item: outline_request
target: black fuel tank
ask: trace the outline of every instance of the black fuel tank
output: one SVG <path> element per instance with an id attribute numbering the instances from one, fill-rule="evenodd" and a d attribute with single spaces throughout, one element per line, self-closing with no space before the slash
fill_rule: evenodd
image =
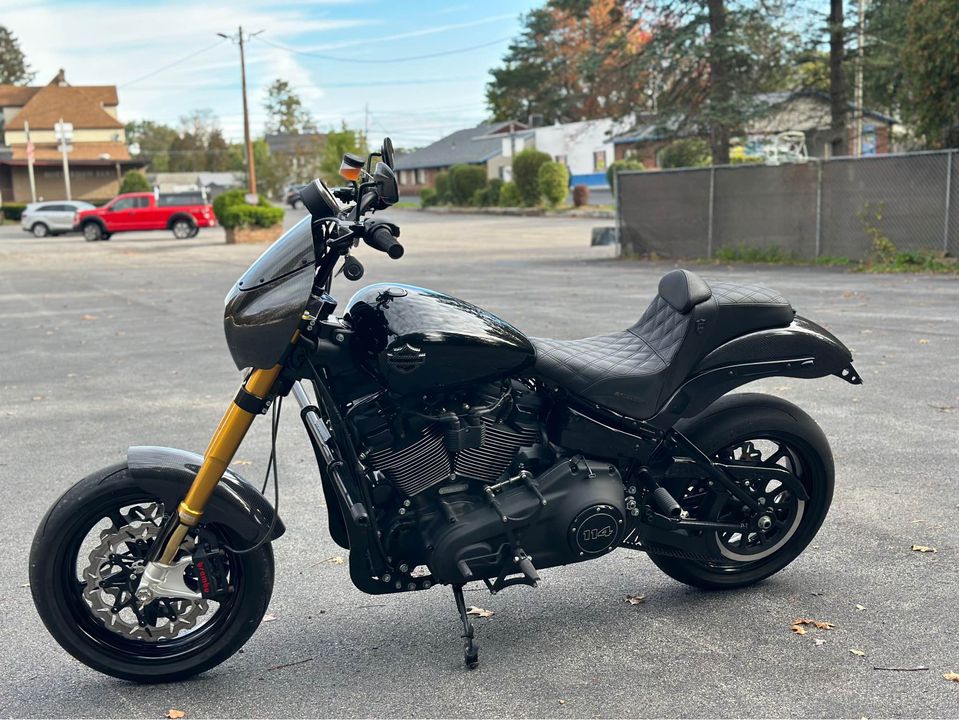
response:
<path id="1" fill-rule="evenodd" d="M 361 289 L 348 303 L 346 319 L 355 332 L 355 343 L 365 364 L 383 380 L 389 389 L 400 394 L 452 388 L 474 382 L 502 377 L 530 366 L 536 354 L 529 341 L 519 330 L 485 310 L 443 293 L 408 285 L 376 284 Z"/>

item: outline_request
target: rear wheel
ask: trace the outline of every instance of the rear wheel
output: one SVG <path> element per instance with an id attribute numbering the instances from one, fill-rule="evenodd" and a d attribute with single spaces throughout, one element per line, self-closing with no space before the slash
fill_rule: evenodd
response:
<path id="1" fill-rule="evenodd" d="M 82 233 L 85 240 L 89 242 L 94 242 L 103 240 L 105 235 L 103 228 L 98 222 L 89 222 L 82 226 Z"/>
<path id="2" fill-rule="evenodd" d="M 179 218 L 173 222 L 171 229 L 175 238 L 178 239 L 186 239 L 192 237 L 195 233 L 195 224 L 184 218 Z"/>
<path id="3" fill-rule="evenodd" d="M 31 228 L 32 233 L 35 237 L 40 238 L 47 237 L 50 233 L 50 229 L 45 223 L 41 222 L 36 222 Z"/>
<path id="4" fill-rule="evenodd" d="M 712 532 L 707 539 L 726 560 L 721 562 L 703 561 L 649 554 L 654 563 L 671 577 L 686 584 L 705 589 L 730 589 L 750 585 L 771 576 L 791 563 L 815 537 L 829 509 L 834 488 L 834 466 L 828 442 L 818 425 L 800 408 L 782 399 L 759 394 L 741 394 L 723 397 L 698 416 L 676 426 L 707 455 L 718 462 L 783 468 L 793 473 L 802 484 L 810 499 L 804 501 L 778 482 L 759 483 L 743 481 L 743 488 L 769 510 L 750 532 Z M 707 489 L 706 481 L 689 482 L 680 480 L 666 486 L 691 518 L 738 523 L 746 518 L 742 506 L 725 493 L 719 494 Z"/>
<path id="5" fill-rule="evenodd" d="M 124 466 L 116 466 L 78 482 L 49 510 L 35 536 L 30 557 L 30 582 L 34 602 L 46 627 L 65 650 L 91 668 L 122 679 L 152 683 L 184 679 L 218 665 L 239 650 L 258 626 L 270 600 L 273 582 L 273 555 L 269 545 L 239 556 L 223 546 L 238 541 L 225 526 L 202 527 L 188 536 L 174 564 L 182 564 L 183 585 L 196 592 L 198 581 L 190 554 L 200 542 L 221 546 L 228 580 L 233 591 L 219 600 L 160 597 L 143 604 L 134 598 L 146 557 L 170 509 L 131 481 Z"/>

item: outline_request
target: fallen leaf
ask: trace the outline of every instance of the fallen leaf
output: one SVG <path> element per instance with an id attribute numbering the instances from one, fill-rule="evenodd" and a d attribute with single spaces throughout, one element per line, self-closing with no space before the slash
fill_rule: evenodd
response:
<path id="1" fill-rule="evenodd" d="M 835 627 L 832 623 L 824 621 L 819 621 L 814 619 L 801 617 L 795 619 L 792 624 L 794 626 L 812 625 L 819 629 L 824 629 L 831 630 Z"/>
<path id="2" fill-rule="evenodd" d="M 263 616 L 262 623 L 266 623 L 275 621 L 278 619 L 276 615 L 272 614 L 267 614 Z"/>
<path id="3" fill-rule="evenodd" d="M 491 611 L 478 607 L 474 606 L 470 606 L 467 610 L 467 615 L 482 618 L 487 618 L 492 617 L 495 613 Z"/>
<path id="4" fill-rule="evenodd" d="M 791 631 L 798 635 L 805 635 L 808 631 L 801 625 L 795 625 L 795 624 L 791 626 Z"/>
<path id="5" fill-rule="evenodd" d="M 925 345 L 929 344 L 929 340 L 925 338 L 921 338 L 918 342 L 922 345 Z"/>
<path id="6" fill-rule="evenodd" d="M 815 638 L 813 643 L 817 646 L 821 646 L 825 644 L 827 640 L 820 638 Z"/>
<path id="7" fill-rule="evenodd" d="M 867 654 L 864 651 L 856 649 L 849 649 L 849 652 L 854 655 L 858 657 L 863 657 Z"/>
<path id="8" fill-rule="evenodd" d="M 863 611 L 867 608 L 866 607 L 860 604 L 856 604 L 855 609 L 858 611 Z"/>
<path id="9" fill-rule="evenodd" d="M 176 709 L 169 709 L 165 715 L 165 717 L 171 720 L 178 720 L 182 718 L 186 717 L 186 712 Z"/>
<path id="10" fill-rule="evenodd" d="M 251 460 L 241 459 L 239 460 L 234 460 L 232 464 L 235 465 L 240 466 L 249 465 L 253 462 Z"/>
<path id="11" fill-rule="evenodd" d="M 558 702 L 560 705 L 564 705 L 566 704 L 566 700 L 562 699 L 558 700 Z"/>
<path id="12" fill-rule="evenodd" d="M 913 544 L 910 550 L 922 553 L 935 553 L 936 549 L 933 547 L 921 545 L 917 545 Z"/>
<path id="13" fill-rule="evenodd" d="M 959 673 L 953 672 L 945 673 L 944 672 L 943 677 L 948 681 L 955 682 L 959 683 Z"/>
<path id="14" fill-rule="evenodd" d="M 29 582 L 20 585 L 21 588 L 28 588 L 30 587 L 30 583 Z"/>
<path id="15" fill-rule="evenodd" d="M 638 605 L 644 603 L 646 599 L 644 595 L 625 595 L 625 601 L 631 605 Z"/>
<path id="16" fill-rule="evenodd" d="M 340 565 L 344 564 L 345 560 L 342 556 L 332 556 L 326 560 L 328 562 L 335 565 Z"/>
<path id="17" fill-rule="evenodd" d="M 90 321 L 98 319 L 97 316 L 90 314 L 84 314 L 81 319 L 85 321 Z M 177 716 L 175 717 L 184 717 L 181 715 Z M 173 712 L 180 712 L 178 711 L 170 711 Z"/>

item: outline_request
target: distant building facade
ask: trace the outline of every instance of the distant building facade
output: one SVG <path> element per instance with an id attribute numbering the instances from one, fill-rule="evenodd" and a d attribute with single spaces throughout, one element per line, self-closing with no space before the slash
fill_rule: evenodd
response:
<path id="1" fill-rule="evenodd" d="M 31 195 L 28 171 L 28 129 L 33 152 L 37 199 L 59 199 L 65 196 L 62 157 L 57 145 L 54 127 L 60 120 L 73 125 L 72 151 L 68 155 L 73 199 L 102 200 L 116 196 L 121 176 L 126 170 L 142 167 L 144 163 L 131 158 L 127 148 L 124 127 L 118 118 L 118 99 L 116 86 L 73 86 L 69 84 L 62 69 L 46 86 L 22 86 L 0 85 L 0 192 L 5 202 L 31 202 Z"/>

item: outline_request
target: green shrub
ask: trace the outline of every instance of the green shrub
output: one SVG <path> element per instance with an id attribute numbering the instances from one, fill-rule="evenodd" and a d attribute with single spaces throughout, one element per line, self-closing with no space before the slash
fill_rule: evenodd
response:
<path id="1" fill-rule="evenodd" d="M 26 205 L 21 203 L 5 203 L 2 207 L 2 214 L 5 219 L 13 221 L 19 221 Z"/>
<path id="2" fill-rule="evenodd" d="M 485 192 L 485 188 L 480 188 L 475 190 L 469 201 L 468 205 L 475 207 L 484 207 Z"/>
<path id="3" fill-rule="evenodd" d="M 588 205 L 590 195 L 589 188 L 585 185 L 580 184 L 573 187 L 573 203 L 575 207 L 582 207 Z"/>
<path id="4" fill-rule="evenodd" d="M 737 245 L 725 246 L 718 248 L 714 257 L 721 262 L 769 263 L 786 264 L 794 262 L 796 257 L 778 246 L 758 247 L 739 244 Z"/>
<path id="5" fill-rule="evenodd" d="M 710 147 L 707 141 L 699 138 L 691 138 L 675 141 L 661 150 L 659 156 L 659 166 L 665 169 L 671 168 L 704 167 L 711 165 L 711 154 Z"/>
<path id="6" fill-rule="evenodd" d="M 482 207 L 492 207 L 498 205 L 503 181 L 498 178 L 493 178 L 487 182 L 486 186 L 474 194 L 473 200 L 475 205 Z"/>
<path id="7" fill-rule="evenodd" d="M 420 190 L 421 207 L 426 208 L 433 206 L 437 204 L 437 193 L 435 189 L 430 187 L 425 187 Z"/>
<path id="8" fill-rule="evenodd" d="M 152 188 L 146 177 L 141 172 L 134 170 L 129 170 L 123 175 L 119 190 L 119 194 L 137 192 L 150 192 Z"/>
<path id="9" fill-rule="evenodd" d="M 224 228 L 247 227 L 252 226 L 269 227 L 282 222 L 284 214 L 283 209 L 271 205 L 262 194 L 259 197 L 257 206 L 245 203 L 246 191 L 242 189 L 233 189 L 219 195 L 213 202 L 213 209 L 218 221 Z"/>
<path id="10" fill-rule="evenodd" d="M 536 150 L 531 147 L 520 152 L 514 157 L 512 167 L 513 180 L 523 205 L 533 206 L 539 203 L 541 196 L 538 177 L 540 167 L 547 162 L 551 162 L 551 157 L 547 154 Z"/>
<path id="11" fill-rule="evenodd" d="M 434 178 L 434 184 L 436 192 L 436 204 L 446 204 L 450 202 L 450 177 L 448 171 L 439 171 Z"/>
<path id="12" fill-rule="evenodd" d="M 538 171 L 538 184 L 540 192 L 550 206 L 554 208 L 566 200 L 569 186 L 569 173 L 565 165 L 552 161 L 541 164 Z"/>
<path id="13" fill-rule="evenodd" d="M 459 164 L 451 167 L 449 171 L 449 191 L 451 201 L 457 205 L 471 205 L 475 191 L 482 190 L 486 183 L 486 171 L 484 167 L 476 165 Z"/>
<path id="14" fill-rule="evenodd" d="M 504 182 L 501 188 L 498 201 L 498 205 L 502 207 L 518 207 L 523 203 L 515 182 Z"/>
<path id="15" fill-rule="evenodd" d="M 282 223 L 284 216 L 284 210 L 278 207 L 242 204 L 229 205 L 224 211 L 222 218 L 218 218 L 222 226 L 227 229 L 231 228 L 255 226 L 260 227 L 270 227 Z"/>
<path id="16" fill-rule="evenodd" d="M 607 168 L 606 174 L 607 182 L 611 189 L 615 192 L 615 177 L 619 172 L 637 170 L 645 170 L 645 166 L 642 161 L 634 159 L 616 160 Z"/>

